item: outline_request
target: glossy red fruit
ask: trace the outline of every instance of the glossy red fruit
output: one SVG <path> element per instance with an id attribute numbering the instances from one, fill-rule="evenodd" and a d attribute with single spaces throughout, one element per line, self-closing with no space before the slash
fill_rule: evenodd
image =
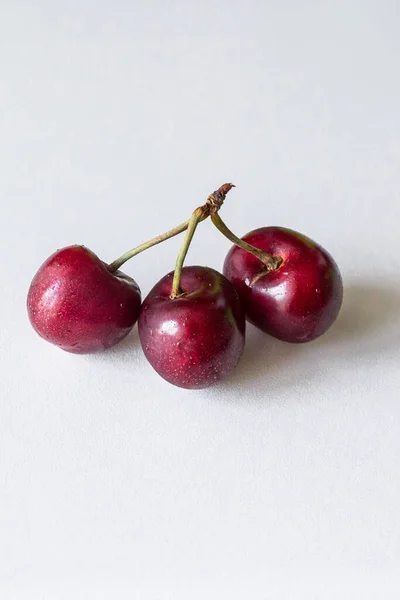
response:
<path id="1" fill-rule="evenodd" d="M 237 292 L 229 281 L 220 273 L 210 268 L 199 266 L 191 266 L 182 268 L 181 286 L 185 293 L 174 299 L 170 298 L 173 277 L 173 273 L 169 273 L 156 284 L 143 302 L 138 323 L 140 339 L 145 355 L 155 370 L 170 383 L 183 388 L 204 388 L 224 378 L 237 364 L 243 352 L 245 336 L 245 316 Z"/>
<path id="2" fill-rule="evenodd" d="M 28 314 L 32 326 L 41 337 L 66 351 L 74 353 L 90 353 L 110 348 L 119 342 L 130 332 L 138 317 L 141 301 L 140 289 L 133 279 L 118 271 L 111 273 L 104 262 L 84 246 L 74 245 L 59 250 L 47 259 L 37 272 L 30 286 L 27 301 Z"/>
<path id="3" fill-rule="evenodd" d="M 292 230 L 279 227 L 264 227 L 246 234 L 242 239 L 254 246 L 272 255 L 282 257 L 283 262 L 276 271 L 266 272 L 261 261 L 248 252 L 236 246 L 231 249 L 226 258 L 223 270 L 224 274 L 236 287 L 243 303 L 248 320 L 262 330 L 281 340 L 291 342 L 305 342 L 313 340 L 323 334 L 333 323 L 338 315 L 342 303 L 343 289 L 341 276 L 338 267 L 331 256 L 320 246 L 305 236 Z"/>

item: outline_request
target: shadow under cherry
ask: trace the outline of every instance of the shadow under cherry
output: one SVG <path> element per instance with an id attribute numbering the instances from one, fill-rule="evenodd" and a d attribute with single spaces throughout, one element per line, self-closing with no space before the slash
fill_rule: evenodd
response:
<path id="1" fill-rule="evenodd" d="M 240 363 L 232 374 L 217 386 L 225 396 L 229 389 L 243 390 L 252 388 L 265 389 L 267 398 L 269 388 L 285 387 L 289 388 L 302 382 L 308 382 L 318 370 L 318 365 L 329 356 L 335 364 L 339 358 L 341 364 L 352 365 L 352 359 L 374 355 L 379 356 L 385 353 L 392 352 L 400 346 L 400 288 L 386 282 L 374 284 L 354 281 L 345 286 L 343 305 L 337 320 L 328 332 L 313 342 L 301 344 L 291 344 L 274 339 L 252 326 L 248 325 L 245 351 Z"/>

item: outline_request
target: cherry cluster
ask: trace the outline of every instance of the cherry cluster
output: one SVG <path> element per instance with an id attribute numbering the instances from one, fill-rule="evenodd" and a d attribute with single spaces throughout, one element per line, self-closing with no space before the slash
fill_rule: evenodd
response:
<path id="1" fill-rule="evenodd" d="M 263 227 L 250 232 L 240 239 L 228 228 L 219 215 L 219 211 L 232 184 L 225 184 L 209 196 L 205 204 L 196 209 L 187 221 L 129 251 L 109 265 L 84 246 L 74 245 L 58 250 L 44 262 L 32 280 L 27 299 L 28 314 L 32 326 L 41 337 L 66 351 L 74 353 L 92 353 L 112 347 L 122 340 L 138 321 L 139 335 L 144 354 L 154 369 L 168 382 L 182 388 L 204 388 L 222 379 L 238 364 L 244 348 L 246 319 L 266 333 L 286 342 L 299 343 L 313 340 L 326 332 L 336 319 L 342 303 L 343 289 L 340 272 L 333 258 L 319 245 L 300 233 L 281 227 Z M 118 270 L 126 261 L 143 251 L 185 231 L 186 235 L 177 259 L 175 270 L 163 277 L 153 288 L 142 303 L 140 288 L 134 280 Z M 222 273 L 205 266 L 183 266 L 188 249 L 198 224 L 208 218 L 234 244 L 225 259 Z"/>

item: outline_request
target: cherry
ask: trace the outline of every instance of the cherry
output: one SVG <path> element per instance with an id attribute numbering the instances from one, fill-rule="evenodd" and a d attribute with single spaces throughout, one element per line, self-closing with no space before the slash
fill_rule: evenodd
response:
<path id="1" fill-rule="evenodd" d="M 154 369 L 167 381 L 179 387 L 188 388 L 204 388 L 225 377 L 237 364 L 243 352 L 245 336 L 245 316 L 237 292 L 231 283 L 220 273 L 210 268 L 199 266 L 182 267 L 180 274 L 179 294 L 171 299 L 171 292 L 174 275 L 173 271 L 163 277 L 153 288 L 144 301 L 140 313 L 138 324 L 141 345 L 148 360 Z"/>
<path id="2" fill-rule="evenodd" d="M 49 257 L 39 269 L 32 282 L 28 293 L 27 304 L 29 318 L 33 327 L 40 336 L 66 351 L 74 353 L 87 353 L 99 351 L 114 346 L 130 332 L 138 317 L 141 301 L 140 289 L 133 279 L 119 271 L 111 272 L 110 268 L 91 251 L 84 246 L 74 245 L 59 250 Z"/>
<path id="3" fill-rule="evenodd" d="M 150 364 L 167 381 L 181 388 L 204 388 L 224 378 L 237 365 L 243 352 L 245 337 L 245 317 L 259 328 L 282 340 L 293 342 L 304 342 L 312 340 L 323 334 L 334 322 L 341 307 L 343 292 L 340 272 L 332 257 L 320 246 L 308 238 L 292 230 L 276 227 L 266 227 L 255 230 L 240 239 L 228 229 L 218 214 L 227 194 L 235 185 L 226 182 L 208 197 L 205 203 L 194 210 L 190 218 L 173 228 L 131 249 L 108 265 L 83 246 L 70 246 L 56 252 L 40 267 L 30 286 L 27 302 L 28 314 L 33 327 L 40 336 L 64 350 L 75 353 L 95 352 L 115 345 L 127 335 L 138 320 L 141 345 Z M 176 261 L 175 270 L 164 277 L 153 287 L 141 307 L 140 289 L 134 280 L 118 270 L 123 264 L 138 254 L 185 231 L 185 238 Z M 187 252 L 199 224 L 208 218 L 235 245 L 226 257 L 223 275 L 213 269 L 201 266 L 183 267 Z"/>
<path id="4" fill-rule="evenodd" d="M 247 234 L 241 239 L 252 246 L 265 252 L 271 260 L 264 263 L 258 258 L 244 249 L 237 246 L 232 247 L 225 260 L 223 273 L 235 286 L 243 303 L 248 320 L 262 330 L 281 340 L 289 342 L 305 342 L 313 340 L 328 330 L 338 315 L 341 306 L 343 294 L 342 280 L 338 267 L 331 256 L 319 245 L 307 237 L 292 230 L 279 227 L 263 227 Z"/>

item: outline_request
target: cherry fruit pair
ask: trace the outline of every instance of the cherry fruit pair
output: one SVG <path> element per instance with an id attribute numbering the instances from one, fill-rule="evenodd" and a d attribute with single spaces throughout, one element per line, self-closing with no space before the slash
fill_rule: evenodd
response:
<path id="1" fill-rule="evenodd" d="M 230 231 L 219 215 L 219 211 L 232 184 L 225 184 L 207 198 L 207 203 L 195 210 L 190 219 L 171 230 L 129 251 L 111 264 L 107 264 L 84 246 L 70 246 L 57 251 L 45 261 L 36 274 L 29 289 L 27 301 L 28 313 L 32 326 L 41 337 L 68 352 L 79 353 L 97 352 L 114 346 L 130 332 L 137 321 L 142 348 L 149 362 L 162 377 L 174 385 L 185 388 L 204 388 L 222 379 L 237 365 L 243 352 L 245 340 L 245 318 L 263 331 L 283 341 L 298 343 L 314 340 L 327 331 L 336 319 L 341 306 L 343 293 L 341 274 L 333 258 L 320 246 L 305 236 L 289 229 L 278 227 L 265 227 L 252 231 L 240 239 Z M 124 263 L 141 252 L 184 231 L 186 235 L 173 272 L 169 273 L 156 284 L 142 303 L 140 288 L 134 280 L 118 270 Z M 209 217 L 221 232 L 234 244 L 225 260 L 222 274 L 211 268 L 200 266 L 183 267 L 188 249 L 198 224 Z"/>

